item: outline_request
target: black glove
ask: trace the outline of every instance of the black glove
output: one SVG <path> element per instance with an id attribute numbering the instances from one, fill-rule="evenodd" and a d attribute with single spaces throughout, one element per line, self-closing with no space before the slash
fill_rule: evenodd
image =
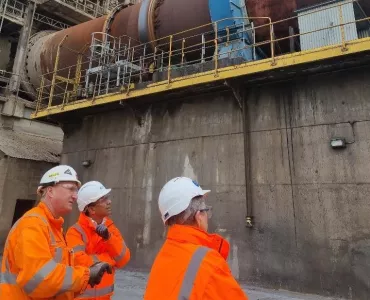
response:
<path id="1" fill-rule="evenodd" d="M 108 240 L 110 236 L 110 234 L 107 227 L 102 223 L 103 224 L 99 224 L 96 228 L 96 233 L 100 236 L 105 240 Z"/>
<path id="2" fill-rule="evenodd" d="M 93 287 L 96 285 L 100 284 L 100 283 L 105 272 L 109 273 L 107 274 L 112 274 L 112 268 L 108 263 L 102 262 L 98 262 L 94 264 L 89 268 L 90 270 L 90 275 L 88 283 Z"/>

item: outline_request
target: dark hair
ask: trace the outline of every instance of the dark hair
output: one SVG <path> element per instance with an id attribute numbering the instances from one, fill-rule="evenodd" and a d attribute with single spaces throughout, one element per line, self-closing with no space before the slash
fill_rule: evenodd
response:
<path id="1" fill-rule="evenodd" d="M 93 207 L 95 206 L 95 202 L 93 203 L 91 203 L 86 206 L 83 212 L 84 212 L 84 214 L 88 217 L 90 217 L 90 212 L 89 214 L 88 208 Z"/>
<path id="2" fill-rule="evenodd" d="M 184 211 L 177 215 L 173 216 L 167 220 L 166 225 L 171 226 L 176 224 L 187 225 L 194 225 L 195 221 L 195 216 L 200 207 L 204 202 L 203 196 L 195 196 L 191 201 L 189 205 Z"/>

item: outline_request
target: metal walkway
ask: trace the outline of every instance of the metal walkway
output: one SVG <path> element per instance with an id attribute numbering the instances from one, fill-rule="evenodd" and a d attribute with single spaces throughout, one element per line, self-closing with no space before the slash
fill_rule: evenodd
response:
<path id="1" fill-rule="evenodd" d="M 26 6 L 26 4 L 16 0 L 0 0 L 0 14 L 2 19 L 4 18 L 10 21 L 19 25 L 24 25 L 24 17 Z M 39 13 L 34 13 L 34 20 L 48 25 L 54 28 L 59 30 L 68 28 L 70 26 L 62 22 L 46 16 Z"/>
<path id="2" fill-rule="evenodd" d="M 275 24 L 290 21 L 295 18 L 306 18 L 320 10 L 311 11 L 298 14 L 298 16 L 278 22 L 271 22 L 270 18 L 265 18 L 267 24 L 257 27 L 253 27 L 253 20 L 245 20 L 242 26 L 219 31 L 220 26 L 218 22 L 212 24 L 216 30 L 212 33 L 208 32 L 199 33 L 200 27 L 180 33 L 146 44 L 136 44 L 128 37 L 113 37 L 100 33 L 93 36 L 89 52 L 76 54 L 76 64 L 66 68 L 58 69 L 59 55 L 57 55 L 54 71 L 43 75 L 39 91 L 36 110 L 31 118 L 41 118 L 67 112 L 146 96 L 215 83 L 242 76 L 246 77 L 276 70 L 283 70 L 294 67 L 304 69 L 310 64 L 336 59 L 352 57 L 353 55 L 370 51 L 370 38 L 363 34 L 364 30 L 370 31 L 368 27 L 370 18 L 366 16 L 352 20 L 344 18 L 343 7 L 353 2 L 351 1 L 321 9 L 337 10 L 337 22 L 322 22 L 323 25 L 311 30 L 301 27 L 300 33 L 276 38 L 273 29 Z M 256 42 L 255 32 L 264 25 L 270 28 L 270 40 Z M 299 52 L 279 51 L 279 44 L 299 44 Z M 237 42 L 238 48 L 229 46 L 237 39 L 245 41 L 246 33 L 253 42 L 247 45 Z M 251 50 L 254 54 L 251 59 L 243 60 L 237 54 L 247 50 Z M 320 41 L 320 47 L 316 47 L 315 43 L 305 44 L 305 50 L 302 50 L 302 38 Z M 322 35 L 331 37 L 328 41 L 322 40 Z M 227 53 L 219 49 L 230 49 Z M 209 23 L 203 26 L 209 29 Z M 365 27 L 358 25 L 365 23 Z M 195 45 L 194 40 L 198 41 Z"/>

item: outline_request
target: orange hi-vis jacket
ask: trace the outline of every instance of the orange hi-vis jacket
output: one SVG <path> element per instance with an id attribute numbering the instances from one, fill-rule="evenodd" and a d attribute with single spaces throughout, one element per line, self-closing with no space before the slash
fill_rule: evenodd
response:
<path id="1" fill-rule="evenodd" d="M 201 230 L 194 227 L 182 225 L 173 225 L 169 229 L 165 243 L 156 258 L 150 274 L 144 298 L 146 300 L 156 300 L 160 299 L 173 300 L 183 299 L 190 300 L 224 300 L 228 299 L 233 300 L 246 300 L 248 299 L 236 281 L 233 277 L 226 261 L 230 247 L 228 242 L 220 236 L 216 234 L 209 234 Z"/>
<path id="2" fill-rule="evenodd" d="M 105 273 L 100 284 L 95 286 L 93 288 L 89 285 L 84 293 L 78 296 L 78 299 L 94 299 L 105 300 L 111 299 L 114 289 L 114 269 L 124 267 L 130 259 L 130 251 L 126 245 L 120 232 L 111 219 L 106 218 L 104 223 L 107 227 L 111 237 L 105 242 L 96 232 L 96 225 L 92 220 L 83 213 L 81 213 L 78 222 L 70 228 L 67 231 L 66 237 L 68 245 L 74 249 L 76 266 L 77 265 L 88 267 L 98 261 L 108 262 L 113 268 L 113 273 L 111 274 Z"/>
<path id="3" fill-rule="evenodd" d="M 44 203 L 40 203 L 38 206 L 25 213 L 13 226 L 8 235 L 4 249 L 3 258 L 1 268 L 0 295 L 0 299 L 9 300 L 33 300 L 40 299 L 45 300 L 49 299 L 58 300 L 70 300 L 74 299 L 76 295 L 84 291 L 88 284 L 90 272 L 88 268 L 82 266 L 78 267 L 74 266 L 74 257 L 72 249 L 68 248 L 63 234 L 63 230 L 62 226 L 63 222 L 62 218 L 55 219 L 47 207 Z"/>

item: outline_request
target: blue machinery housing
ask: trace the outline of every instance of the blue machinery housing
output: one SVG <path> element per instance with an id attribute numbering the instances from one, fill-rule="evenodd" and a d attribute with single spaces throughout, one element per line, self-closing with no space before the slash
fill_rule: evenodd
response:
<path id="1" fill-rule="evenodd" d="M 247 11 L 246 9 L 244 0 L 209 0 L 209 10 L 212 22 L 226 19 L 218 23 L 217 35 L 222 38 L 222 44 L 219 49 L 220 59 L 227 57 L 232 58 L 242 57 L 244 60 L 248 61 L 257 59 L 253 48 L 247 46 L 253 44 L 252 40 L 253 36 L 253 29 L 248 19 Z M 230 37 L 228 42 L 226 37 Z"/>
<path id="2" fill-rule="evenodd" d="M 217 23 L 217 35 L 219 37 L 220 45 L 218 49 L 219 58 L 235 58 L 240 57 L 247 61 L 256 60 L 256 50 L 247 46 L 253 44 L 253 31 L 252 24 L 249 22 L 246 8 L 244 0 L 209 0 L 208 3 L 210 18 L 213 23 L 222 20 L 222 21 Z M 140 8 L 138 25 L 140 42 L 146 43 L 151 41 L 149 30 L 148 17 L 149 7 L 153 2 L 150 0 L 144 0 Z"/>

